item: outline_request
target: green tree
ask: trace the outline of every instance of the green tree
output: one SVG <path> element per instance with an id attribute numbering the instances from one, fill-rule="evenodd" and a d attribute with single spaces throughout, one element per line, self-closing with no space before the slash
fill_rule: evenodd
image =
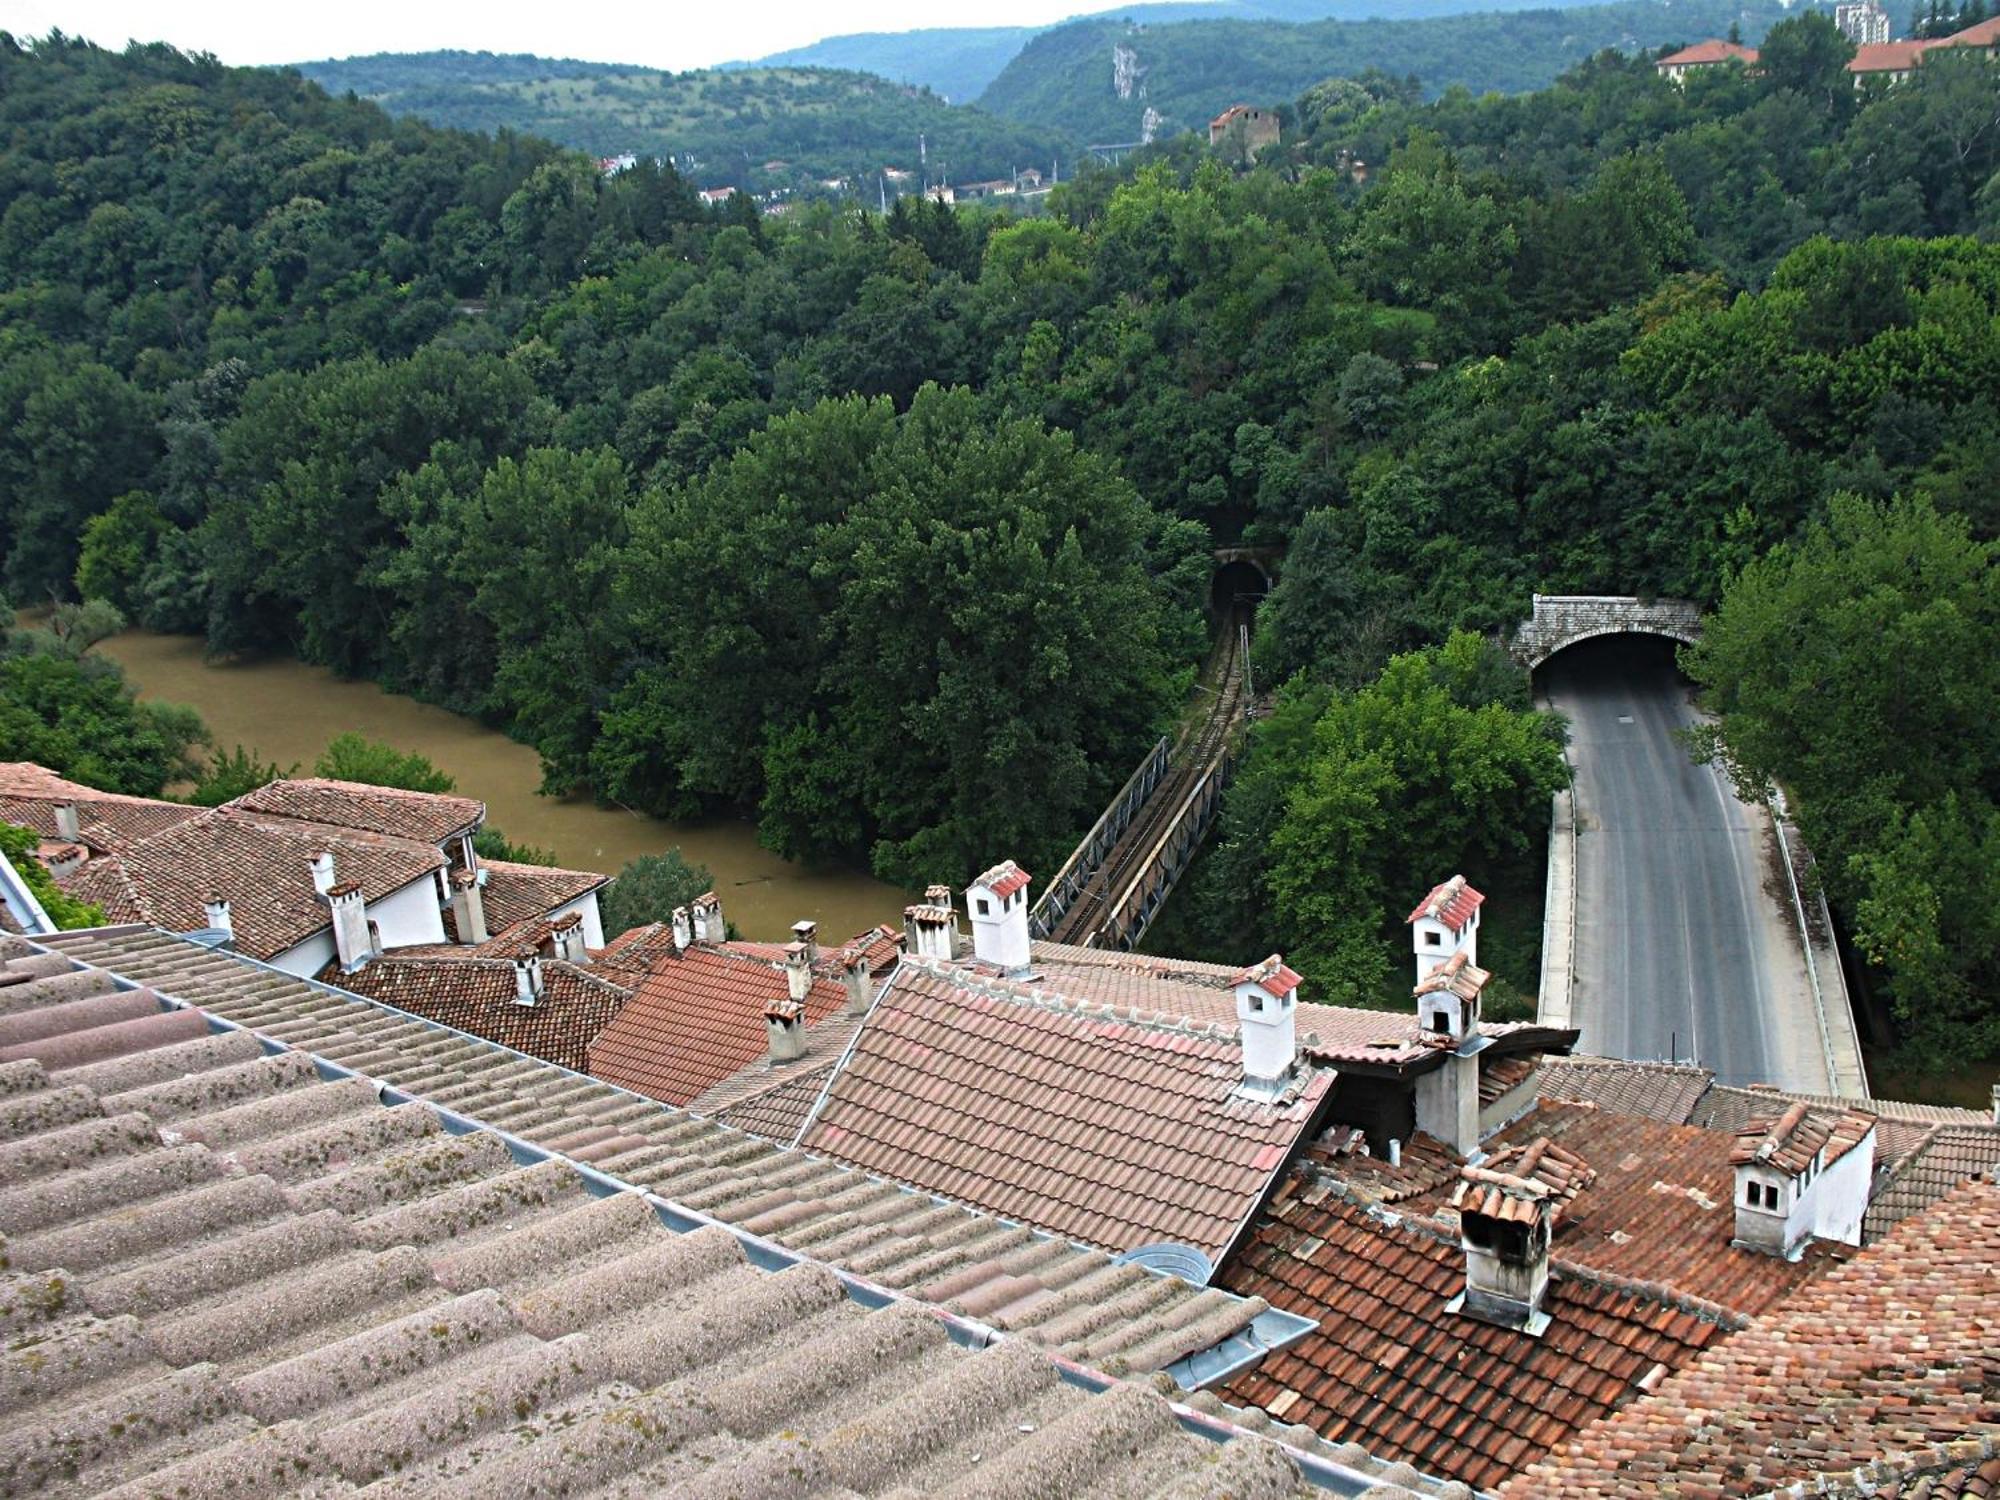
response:
<path id="1" fill-rule="evenodd" d="M 1829 114 L 1844 113 L 1852 107 L 1856 92 L 1852 78 L 1845 70 L 1855 51 L 1854 44 L 1823 11 L 1811 11 L 1776 22 L 1760 45 L 1758 63 L 1771 88 L 1795 90 Z"/>
<path id="2" fill-rule="evenodd" d="M 400 751 L 384 742 L 370 741 L 357 732 L 346 732 L 332 739 L 314 764 L 314 774 L 319 777 L 438 794 L 454 792 L 456 780 L 420 753 Z"/>
<path id="3" fill-rule="evenodd" d="M 688 863 L 677 847 L 659 854 L 641 856 L 627 863 L 602 894 L 600 901 L 604 930 L 608 938 L 649 923 L 667 921 L 675 908 L 686 905 L 713 888 L 713 878 L 706 866 Z"/>
<path id="4" fill-rule="evenodd" d="M 103 925 L 106 916 L 99 906 L 75 898 L 64 892 L 40 861 L 37 853 L 42 837 L 32 829 L 0 822 L 0 851 L 15 868 L 59 930 L 73 930 Z"/>
<path id="5" fill-rule="evenodd" d="M 187 800 L 196 805 L 208 807 L 218 806 L 275 781 L 295 776 L 299 768 L 296 763 L 288 767 L 260 761 L 254 753 L 239 744 L 230 751 L 209 757 Z"/>
<path id="6" fill-rule="evenodd" d="M 30 650 L 0 657 L 0 760 L 34 761 L 70 778 L 109 791 L 157 797 L 172 783 L 197 779 L 200 769 L 198 753 L 209 737 L 197 714 L 185 707 L 137 702 L 116 664 L 93 657 L 76 658 Z"/>

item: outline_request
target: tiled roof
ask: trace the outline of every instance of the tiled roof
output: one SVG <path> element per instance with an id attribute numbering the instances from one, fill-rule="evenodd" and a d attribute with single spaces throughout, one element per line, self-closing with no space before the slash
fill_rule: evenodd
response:
<path id="1" fill-rule="evenodd" d="M 1663 1382 L 1651 1397 L 1588 1429 L 1502 1490 L 1502 1494 L 1544 1500 L 1638 1494 L 1753 1497 L 1799 1482 L 1817 1494 L 1816 1476 L 1844 1474 L 1868 1462 L 1934 1444 L 1995 1438 L 2000 1428 L 2000 1187 L 1984 1180 L 1963 1184 L 1927 1210 Z"/>
<path id="2" fill-rule="evenodd" d="M 328 779 L 304 778 L 275 781 L 242 795 L 226 805 L 244 811 L 439 843 L 452 835 L 464 832 L 485 821 L 485 805 L 474 799 Z"/>
<path id="3" fill-rule="evenodd" d="M 1908 72 L 1918 65 L 1924 53 L 1934 47 L 1948 44 L 1943 41 L 1904 40 L 1859 45 L 1847 65 L 1847 71 L 1858 74 L 1881 72 Z"/>
<path id="4" fill-rule="evenodd" d="M 1279 955 L 1273 954 L 1258 964 L 1241 970 L 1233 977 L 1232 986 L 1255 985 L 1281 998 L 1294 992 L 1302 982 L 1302 977 L 1283 963 Z"/>
<path id="5" fill-rule="evenodd" d="M 1707 39 L 1658 60 L 1656 66 L 1660 68 L 1721 63 L 1732 60 L 1754 63 L 1759 59 L 1758 50 L 1720 39 Z"/>
<path id="6" fill-rule="evenodd" d="M 1541 1092 L 1544 1097 L 1594 1103 L 1608 1109 L 1677 1124 L 1689 1123 L 1696 1106 L 1713 1083 L 1713 1071 L 1691 1064 L 1640 1063 L 1584 1056 L 1548 1059 L 1543 1063 Z"/>
<path id="7" fill-rule="evenodd" d="M 1737 1132 L 1730 1159 L 1733 1166 L 1763 1161 L 1783 1173 L 1794 1175 L 1804 1172 L 1824 1149 L 1826 1166 L 1830 1166 L 1861 1142 L 1874 1127 L 1874 1118 L 1850 1110 L 1838 1113 L 1815 1111 L 1802 1101 L 1789 1104 L 1780 1115 L 1752 1120 Z"/>
<path id="8" fill-rule="evenodd" d="M 488 932 L 497 935 L 520 923 L 536 920 L 572 901 L 607 884 L 606 876 L 592 872 L 483 859 L 478 862 L 488 877 L 482 892 L 482 906 Z"/>
<path id="9" fill-rule="evenodd" d="M 1464 1000 L 1472 1000 L 1480 994 L 1491 977 L 1491 973 L 1471 963 L 1467 950 L 1461 949 L 1433 970 L 1413 990 L 1417 997 L 1446 990 Z"/>
<path id="10" fill-rule="evenodd" d="M 1156 1242 L 1192 1244 L 1214 1260 L 1236 1234 L 1290 1153 L 1329 1086 L 1330 1073 L 1308 1071 L 1293 1093 L 1275 1105 L 1236 1096 L 1243 1077 L 1240 1042 L 1200 1027 L 1154 1024 L 1031 989 L 906 960 L 880 996 L 803 1144 L 932 1192 L 1120 1252 Z"/>
<path id="11" fill-rule="evenodd" d="M 978 877 L 972 884 L 985 889 L 995 896 L 1003 899 L 1028 886 L 1031 876 L 1010 859 L 991 868 Z"/>
<path id="12" fill-rule="evenodd" d="M 444 862 L 435 848 L 423 842 L 352 831 L 329 830 L 218 807 L 113 854 L 94 859 L 65 883 L 68 893 L 100 905 L 112 920 L 143 921 L 181 932 L 205 928 L 204 903 L 213 892 L 229 899 L 238 948 L 255 957 L 273 957 L 330 925 L 329 909 L 314 885 L 310 863 L 323 852 L 332 852 L 339 881 L 357 883 L 371 902 L 428 876 Z"/>
<path id="13" fill-rule="evenodd" d="M 778 1149 L 753 1137 L 334 989 L 314 985 L 185 940 L 129 928 L 65 934 L 51 941 L 60 954 L 204 1007 L 209 1013 L 574 1158 L 671 1203 L 682 1216 L 704 1215 L 898 1292 L 921 1298 L 1094 1365 L 1150 1371 L 1245 1332 L 1259 1309 L 1131 1265 L 1116 1265 L 1102 1252 L 1043 1236 L 824 1160 Z M 0 991 L 0 1015 L 29 1003 L 23 986 Z M 50 982 L 74 987 L 80 976 L 64 973 Z M 87 1037 L 78 1050 L 102 1056 Z"/>
<path id="14" fill-rule="evenodd" d="M 343 977 L 335 965 L 319 977 L 324 981 L 428 1019 L 579 1072 L 587 1071 L 587 1046 L 619 1012 L 631 992 L 622 985 L 569 962 L 541 961 L 542 992 L 533 1005 L 520 1004 L 515 966 L 506 958 L 469 956 L 409 957 L 406 950 L 393 950 Z"/>
<path id="15" fill-rule="evenodd" d="M 1787 1103 L 1797 1101 L 1831 1111 L 1857 1109 L 1881 1119 L 1903 1119 L 1924 1124 L 1968 1124 L 1991 1123 L 1987 1112 L 1949 1106 L 1871 1098 L 1854 1099 L 1777 1090 L 1771 1087 L 1718 1085 L 1708 1090 L 1691 1116 L 1692 1123 L 1727 1131 L 1736 1131 L 1754 1119 L 1782 1113 Z"/>
<path id="16" fill-rule="evenodd" d="M 1447 1302 L 1465 1287 L 1465 1256 L 1456 1236 L 1429 1222 L 1358 1206 L 1329 1184 L 1295 1176 L 1283 1185 L 1243 1250 L 1223 1272 L 1222 1285 L 1318 1321 L 1318 1331 L 1228 1384 L 1225 1395 L 1383 1457 L 1400 1459 L 1485 1491 L 1590 1422 L 1633 1398 L 1725 1335 L 1724 1314 L 1558 1266 L 1541 1305 L 1551 1322 L 1540 1338 L 1448 1311 Z"/>
<path id="17" fill-rule="evenodd" d="M 589 1042 L 588 1071 L 601 1079 L 675 1105 L 683 1105 L 769 1052 L 765 1011 L 775 1001 L 788 999 L 788 977 L 766 962 L 695 945 L 682 955 L 658 958 L 633 986 L 632 998 L 615 1020 Z M 805 1020 L 809 1028 L 842 1008 L 848 996 L 843 984 L 815 976 L 807 996 Z"/>
<path id="18" fill-rule="evenodd" d="M 1798 1263 L 1734 1246 L 1734 1172 L 1729 1160 L 1734 1138 L 1727 1134 L 1614 1113 L 1593 1106 L 1545 1100 L 1486 1143 L 1491 1151 L 1526 1144 L 1545 1136 L 1593 1169 L 1597 1176 L 1575 1199 L 1557 1226 L 1551 1252 L 1560 1259 L 1604 1273 L 1656 1283 L 1747 1315 L 1762 1311 L 1851 1251 L 1815 1240 Z M 1400 1205 L 1411 1212 L 1437 1215 L 1449 1225 L 1450 1190 L 1441 1186 Z"/>
<path id="19" fill-rule="evenodd" d="M 1298 1465 L 1329 1462 L 1226 1424 L 1213 1397 L 1176 1407 L 1149 1385 L 1066 1379 L 1059 1364 L 1017 1338 L 998 1343 L 909 1299 L 863 1300 L 825 1264 L 780 1253 L 626 1187 L 598 1197 L 566 1157 L 509 1145 L 486 1128 L 459 1135 L 425 1102 L 382 1103 L 368 1080 L 324 1081 L 304 1052 L 267 1052 L 250 1032 L 214 1032 L 200 1010 L 165 1011 L 145 992 L 77 994 L 79 974 L 54 975 L 35 957 L 15 964 L 0 1027 L 31 1039 L 0 1067 L 0 1219 L 9 1264 L 0 1281 L 9 1339 L 0 1355 L 0 1486 L 17 1495 L 265 1495 L 674 1493 L 680 1495 L 1037 1494 L 1053 1480 L 1077 1496 L 1291 1495 L 1303 1489 Z"/>
<path id="20" fill-rule="evenodd" d="M 1038 939 L 1031 943 L 1033 962 L 1040 969 L 1068 974 L 1079 970 L 1119 972 L 1139 976 L 1226 987 L 1241 966 L 1083 946 Z"/>
<path id="21" fill-rule="evenodd" d="M 1941 1125 L 1933 1127 L 1921 1142 L 1879 1180 L 1864 1219 L 1864 1238 L 1870 1242 L 1888 1233 L 1896 1223 L 1931 1206 L 1961 1182 L 1974 1175 L 2000 1176 L 2000 1125 Z"/>
<path id="22" fill-rule="evenodd" d="M 843 1008 L 816 1024 L 805 1027 L 802 1057 L 787 1064 L 773 1065 L 766 1054 L 702 1092 L 687 1105 L 690 1110 L 784 1146 L 794 1144 L 822 1090 L 862 1024 L 862 1017 Z"/>
<path id="23" fill-rule="evenodd" d="M 1491 1105 L 1512 1089 L 1525 1082 L 1540 1071 L 1539 1058 L 1522 1056 L 1497 1058 L 1489 1061 L 1482 1055 L 1479 1068 L 1479 1099 L 1482 1107 Z"/>
<path id="24" fill-rule="evenodd" d="M 155 799 L 101 791 L 70 780 L 33 762 L 0 762 L 0 822 L 31 828 L 47 840 L 61 837 L 54 810 L 62 804 L 75 804 L 84 844 L 98 852 L 122 847 L 198 816 L 204 809 Z"/>
<path id="25" fill-rule="evenodd" d="M 1454 875 L 1450 879 L 1435 886 L 1409 914 L 1406 923 L 1412 923 L 1422 918 L 1436 920 L 1453 932 L 1461 931 L 1485 899 L 1483 894 L 1468 884 L 1462 875 Z"/>
<path id="26" fill-rule="evenodd" d="M 1548 1204 L 1553 1219 L 1595 1179 L 1595 1173 L 1585 1160 L 1542 1135 L 1530 1141 L 1505 1144 L 1477 1164 L 1462 1167 L 1450 1201 L 1461 1212 L 1501 1219 L 1534 1219 L 1539 1205 Z"/>

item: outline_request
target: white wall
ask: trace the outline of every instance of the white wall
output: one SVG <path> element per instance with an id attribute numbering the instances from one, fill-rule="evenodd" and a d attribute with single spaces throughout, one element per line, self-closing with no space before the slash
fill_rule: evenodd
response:
<path id="1" fill-rule="evenodd" d="M 330 927 L 268 960 L 273 966 L 296 976 L 308 978 L 315 976 L 336 957 L 335 943 Z"/>
<path id="2" fill-rule="evenodd" d="M 378 927 L 382 949 L 386 950 L 420 944 L 442 943 L 446 941 L 435 879 L 429 873 L 384 897 L 367 903 L 367 917 Z"/>
<path id="3" fill-rule="evenodd" d="M 585 895 L 553 910 L 550 914 L 551 922 L 559 920 L 572 912 L 581 913 L 585 946 L 591 949 L 601 948 L 604 943 L 603 927 L 598 901 L 598 892 L 594 890 Z"/>
<path id="4" fill-rule="evenodd" d="M 1864 1139 L 1819 1175 L 1806 1192 L 1813 1212 L 1813 1232 L 1817 1237 L 1853 1245 L 1861 1244 L 1861 1231 L 1872 1183 L 1876 1136 L 1872 1128 Z"/>

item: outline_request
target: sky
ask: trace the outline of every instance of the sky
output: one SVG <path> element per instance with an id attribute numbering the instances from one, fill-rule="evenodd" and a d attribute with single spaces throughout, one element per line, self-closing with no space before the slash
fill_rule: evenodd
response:
<path id="1" fill-rule="evenodd" d="M 619 62 L 678 70 L 755 58 L 838 34 L 942 26 L 1042 24 L 1101 7 L 1110 0 L 743 0 L 720 4 L 691 0 L 632 7 L 461 0 L 336 0 L 332 3 L 261 0 L 144 0 L 0 0 L 0 28 L 26 38 L 56 29 L 116 49 L 128 40 L 165 41 L 187 51 L 211 52 L 226 63 L 248 65 L 307 61 L 388 51 L 405 52 L 452 48 Z"/>

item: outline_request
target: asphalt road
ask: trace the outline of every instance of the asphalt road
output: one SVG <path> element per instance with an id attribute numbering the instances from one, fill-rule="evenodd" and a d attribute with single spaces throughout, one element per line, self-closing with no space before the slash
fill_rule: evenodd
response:
<path id="1" fill-rule="evenodd" d="M 1576 879 L 1577 917 L 1572 1020 L 1583 1031 L 1579 1050 L 1609 1057 L 1697 1060 L 1729 1083 L 1765 1082 L 1809 1092 L 1830 1091 L 1812 992 L 1766 810 L 1739 801 L 1722 772 L 1694 764 L 1673 734 L 1698 718 L 1666 646 L 1641 637 L 1612 637 L 1560 652 L 1537 675 L 1537 687 L 1570 722 L 1570 757 L 1576 778 L 1578 827 Z"/>

